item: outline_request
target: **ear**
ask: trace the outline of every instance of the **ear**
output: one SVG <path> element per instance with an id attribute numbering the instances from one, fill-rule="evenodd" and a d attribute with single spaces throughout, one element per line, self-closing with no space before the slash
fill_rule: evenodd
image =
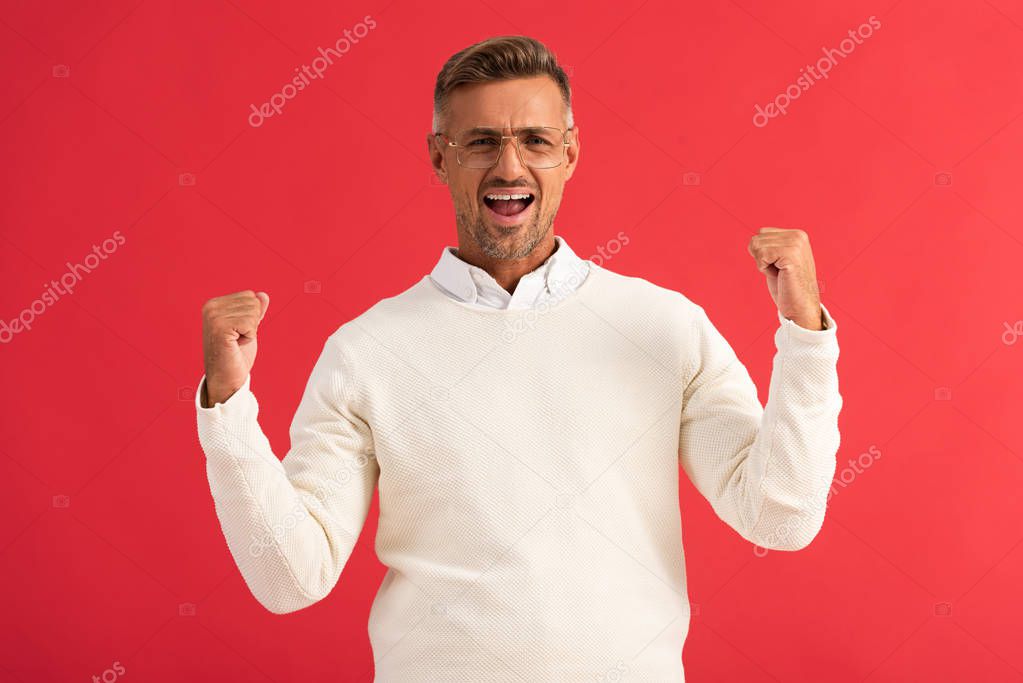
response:
<path id="1" fill-rule="evenodd" d="M 581 144 L 579 137 L 579 127 L 575 126 L 569 133 L 571 140 L 569 145 L 566 150 L 566 156 L 567 160 L 565 174 L 565 181 L 571 178 L 575 170 L 579 156 Z"/>
<path id="2" fill-rule="evenodd" d="M 427 135 L 426 141 L 428 148 L 428 152 L 433 169 L 436 176 L 442 184 L 447 184 L 447 175 L 446 160 L 444 152 L 445 147 L 442 139 L 431 133 Z"/>

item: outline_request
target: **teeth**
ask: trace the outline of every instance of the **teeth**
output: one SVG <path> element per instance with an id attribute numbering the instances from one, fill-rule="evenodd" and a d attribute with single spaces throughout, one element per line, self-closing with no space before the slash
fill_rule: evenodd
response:
<path id="1" fill-rule="evenodd" d="M 520 194 L 490 194 L 486 195 L 486 199 L 499 200 L 526 199 L 532 196 L 528 193 Z"/>

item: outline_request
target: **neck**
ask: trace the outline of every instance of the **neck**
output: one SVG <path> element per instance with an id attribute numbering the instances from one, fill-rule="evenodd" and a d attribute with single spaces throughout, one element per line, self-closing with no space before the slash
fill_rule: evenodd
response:
<path id="1" fill-rule="evenodd" d="M 500 286 L 510 293 L 514 293 L 515 288 L 521 277 L 537 268 L 557 250 L 557 244 L 553 231 L 549 231 L 545 237 L 539 242 L 531 252 L 524 257 L 513 259 L 503 259 L 490 257 L 483 253 L 475 242 L 460 242 L 455 254 L 458 258 L 484 270 L 494 278 Z"/>

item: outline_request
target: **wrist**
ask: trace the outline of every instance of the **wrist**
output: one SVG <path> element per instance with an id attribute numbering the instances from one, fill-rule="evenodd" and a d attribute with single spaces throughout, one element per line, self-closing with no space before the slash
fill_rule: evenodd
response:
<path id="1" fill-rule="evenodd" d="M 232 388 L 226 385 L 220 384 L 215 380 L 211 382 L 208 376 L 203 384 L 203 388 L 201 397 L 201 401 L 204 408 L 210 408 L 214 406 L 218 403 L 224 403 L 237 392 L 238 387 Z"/>
<path id="2" fill-rule="evenodd" d="M 822 307 L 819 307 L 818 312 L 801 316 L 795 316 L 790 319 L 792 322 L 802 328 L 813 331 L 821 331 L 827 329 L 827 321 Z"/>

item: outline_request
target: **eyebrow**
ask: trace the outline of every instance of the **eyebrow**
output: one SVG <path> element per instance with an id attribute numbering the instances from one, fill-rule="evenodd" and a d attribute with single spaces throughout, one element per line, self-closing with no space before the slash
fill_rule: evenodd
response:
<path id="1" fill-rule="evenodd" d="M 483 127 L 474 127 L 463 132 L 466 134 L 503 135 L 503 130 L 499 129 Z M 546 126 L 526 126 L 518 128 L 520 131 L 527 132 L 536 132 L 542 130 Z"/>

